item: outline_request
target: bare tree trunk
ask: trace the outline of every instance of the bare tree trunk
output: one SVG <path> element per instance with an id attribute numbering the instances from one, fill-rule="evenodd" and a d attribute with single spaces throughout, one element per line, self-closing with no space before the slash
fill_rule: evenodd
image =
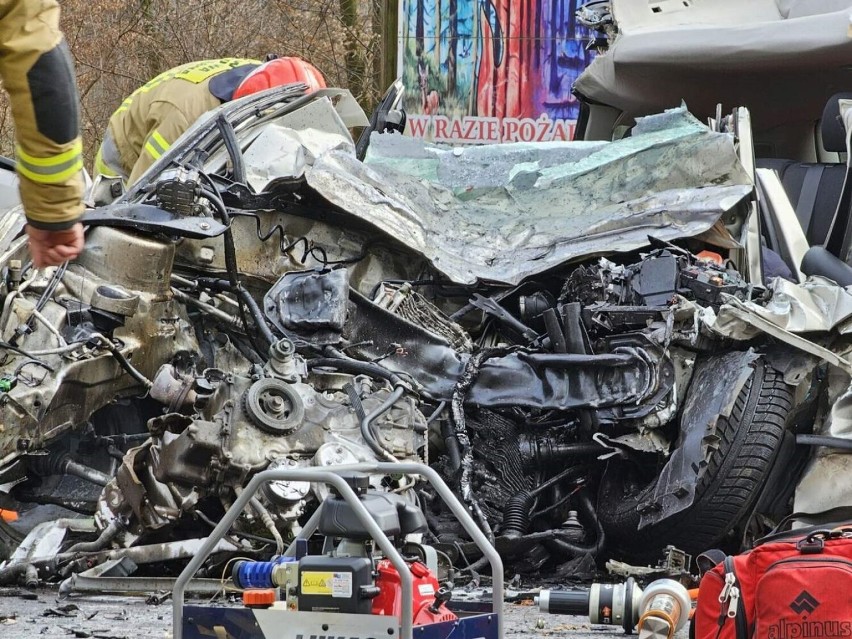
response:
<path id="1" fill-rule="evenodd" d="M 425 10 L 424 4 L 424 0 L 416 0 L 416 13 L 415 36 L 416 54 L 418 58 L 423 55 L 425 48 L 425 18 L 424 14 Z"/>
<path id="2" fill-rule="evenodd" d="M 442 22 L 442 0 L 435 0 L 435 17 L 436 25 L 435 29 L 436 51 L 435 58 L 440 66 L 441 60 L 441 44 Z M 440 76 L 440 67 L 438 70 Z"/>
<path id="3" fill-rule="evenodd" d="M 447 91 L 449 95 L 455 93 L 457 86 L 457 76 L 456 72 L 457 60 L 458 28 L 458 0 L 449 0 L 449 21 L 450 31 L 448 41 L 447 70 Z"/>
<path id="4" fill-rule="evenodd" d="M 399 11 L 398 0 L 382 0 L 383 19 L 382 44 L 380 59 L 382 66 L 382 83 L 381 90 L 383 91 L 393 83 L 397 77 L 397 56 L 400 55 L 398 37 L 398 25 Z"/>
<path id="5" fill-rule="evenodd" d="M 364 81 L 365 67 L 358 38 L 358 0 L 339 0 L 341 21 L 345 31 L 344 42 L 344 48 L 345 70 L 350 91 L 359 99 L 364 93 Z"/>

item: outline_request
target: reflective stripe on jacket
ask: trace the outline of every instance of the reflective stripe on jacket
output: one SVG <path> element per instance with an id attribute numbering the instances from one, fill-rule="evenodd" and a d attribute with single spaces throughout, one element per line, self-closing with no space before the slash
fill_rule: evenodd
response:
<path id="1" fill-rule="evenodd" d="M 123 173 L 129 176 L 129 184 L 134 183 L 177 139 L 199 117 L 222 103 L 209 90 L 210 79 L 220 74 L 240 67 L 260 64 L 257 60 L 234 58 L 219 59 L 189 63 L 162 73 L 140 87 L 126 98 L 110 118 L 109 130 L 119 154 Z"/>
<path id="2" fill-rule="evenodd" d="M 28 222 L 39 228 L 60 230 L 72 226 L 83 212 L 82 145 L 79 133 L 79 99 L 71 58 L 59 28 L 60 10 L 56 0 L 0 0 L 0 76 L 9 95 L 15 126 L 17 169 L 20 179 L 20 194 Z"/>

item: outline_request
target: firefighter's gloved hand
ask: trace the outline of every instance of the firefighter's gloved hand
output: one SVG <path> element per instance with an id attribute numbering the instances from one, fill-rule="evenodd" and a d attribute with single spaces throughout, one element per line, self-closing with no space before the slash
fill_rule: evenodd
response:
<path id="1" fill-rule="evenodd" d="M 84 245 L 83 227 L 81 223 L 76 223 L 72 227 L 62 230 L 45 230 L 36 228 L 28 224 L 26 228 L 28 237 L 31 256 L 35 267 L 40 268 L 51 266 L 57 266 L 68 260 L 74 260 L 81 252 Z"/>

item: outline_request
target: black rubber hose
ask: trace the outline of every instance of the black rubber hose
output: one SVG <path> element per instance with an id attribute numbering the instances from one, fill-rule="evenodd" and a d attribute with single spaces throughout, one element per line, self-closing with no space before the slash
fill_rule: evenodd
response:
<path id="1" fill-rule="evenodd" d="M 460 445 L 457 438 L 452 424 L 448 420 L 441 423 L 441 435 L 445 443 L 451 469 L 453 473 L 457 472 L 461 467 L 461 454 Z"/>
<path id="2" fill-rule="evenodd" d="M 233 176 L 235 182 L 245 184 L 246 180 L 246 172 L 244 159 L 235 134 L 233 127 L 224 115 L 220 115 L 217 120 L 217 126 L 222 136 L 224 144 L 232 162 Z"/>
<path id="3" fill-rule="evenodd" d="M 374 453 L 382 459 L 393 462 L 399 461 L 388 451 L 387 451 L 375 437 L 372 431 L 372 423 L 379 417 L 385 413 L 401 398 L 405 391 L 405 386 L 398 385 L 384 402 L 371 413 L 365 416 L 360 423 L 360 428 L 362 436 L 365 441 Z"/>
<path id="4" fill-rule="evenodd" d="M 536 366 L 559 368 L 566 368 L 584 366 L 621 366 L 628 365 L 636 361 L 635 357 L 629 354 L 623 354 L 617 353 L 597 355 L 589 355 L 570 353 L 559 354 L 543 353 L 532 353 L 518 352 L 518 359 Z"/>
<path id="5" fill-rule="evenodd" d="M 821 446 L 828 447 L 840 450 L 852 450 L 852 440 L 838 437 L 807 434 L 800 434 L 796 436 L 796 443 L 801 445 L 816 446 Z"/>
<path id="6" fill-rule="evenodd" d="M 350 359 L 322 358 L 307 360 L 307 369 L 322 368 L 332 368 L 344 373 L 355 374 L 355 375 L 362 374 L 387 380 L 391 385 L 396 386 L 404 385 L 403 379 L 395 373 L 379 365 L 373 363 Z"/>
<path id="7" fill-rule="evenodd" d="M 246 289 L 240 286 L 237 293 L 240 297 L 252 316 L 257 327 L 261 332 L 264 339 L 270 346 L 276 342 L 276 337 L 268 325 L 264 316 L 258 304 Z"/>
<path id="8" fill-rule="evenodd" d="M 229 290 L 235 293 L 238 297 L 241 313 L 244 305 L 247 308 L 257 328 L 261 333 L 269 348 L 276 340 L 275 336 L 269 327 L 263 314 L 252 296 L 242 285 L 239 279 L 239 273 L 231 224 L 231 217 L 219 194 L 210 189 L 202 188 L 200 194 L 213 204 L 222 218 L 222 222 L 228 227 L 223 236 L 225 263 L 230 285 Z M 232 154 L 233 161 L 237 156 L 242 164 L 242 157 L 237 146 L 235 146 L 236 154 Z M 227 128 L 236 145 L 236 138 L 233 138 L 233 131 L 229 124 L 225 121 Z M 228 137 L 220 125 L 227 147 L 228 145 Z M 237 179 L 238 183 L 244 181 L 244 167 L 242 167 L 243 179 Z M 237 169 L 235 160 L 235 175 Z M 220 115 L 220 124 L 223 119 Z M 265 350 L 258 348 L 259 352 Z M 244 316 L 243 323 L 246 324 Z M 251 334 L 248 339 L 252 339 Z"/>
<path id="9" fill-rule="evenodd" d="M 224 224 L 229 226 L 231 221 L 230 215 L 227 210 L 220 196 L 211 189 L 201 187 L 200 194 L 211 203 L 220 215 Z"/>
<path id="10" fill-rule="evenodd" d="M 544 320 L 547 333 L 550 339 L 551 346 L 551 350 L 556 353 L 568 353 L 567 346 L 562 329 L 557 318 L 556 311 L 550 307 L 542 315 Z"/>
<path id="11" fill-rule="evenodd" d="M 98 538 L 91 542 L 80 542 L 69 547 L 63 554 L 67 554 L 81 552 L 94 552 L 102 550 L 110 541 L 112 541 L 122 529 L 122 525 L 115 519 L 103 530 Z"/>
<path id="12" fill-rule="evenodd" d="M 269 327 L 261 310 L 258 304 L 247 290 L 238 283 L 235 285 L 228 281 L 220 278 L 212 278 L 200 277 L 195 279 L 200 287 L 213 290 L 230 292 L 238 296 L 250 313 L 256 325 L 269 345 L 273 344 L 276 340 L 275 336 Z"/>
<path id="13" fill-rule="evenodd" d="M 348 359 L 324 358 L 319 358 L 306 361 L 308 370 L 316 368 L 333 368 L 345 373 L 356 374 L 362 374 L 387 380 L 394 386 L 394 391 L 385 402 L 370 414 L 365 416 L 360 423 L 361 434 L 365 441 L 374 453 L 383 459 L 390 461 L 397 461 L 389 451 L 385 450 L 374 436 L 371 427 L 373 421 L 392 407 L 394 403 L 400 399 L 406 388 L 400 376 L 376 364 Z"/>
<path id="14" fill-rule="evenodd" d="M 582 331 L 581 305 L 577 302 L 570 302 L 560 307 L 563 322 L 566 347 L 567 352 L 571 353 L 582 354 L 586 353 L 585 343 Z"/>
<path id="15" fill-rule="evenodd" d="M 147 389 L 153 388 L 153 382 L 144 375 L 130 363 L 121 351 L 105 338 L 101 343 L 111 354 L 116 360 L 122 369 Z"/>

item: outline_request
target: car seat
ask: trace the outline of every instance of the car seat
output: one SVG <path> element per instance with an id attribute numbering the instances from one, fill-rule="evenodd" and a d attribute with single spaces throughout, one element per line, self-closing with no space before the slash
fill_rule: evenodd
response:
<path id="1" fill-rule="evenodd" d="M 852 158 L 847 157 L 847 165 L 844 165 L 844 177 L 834 212 L 830 217 L 827 234 L 819 245 L 813 246 L 806 253 L 801 264 L 801 271 L 807 275 L 821 275 L 829 278 L 842 286 L 852 286 L 852 267 L 847 262 L 852 244 L 852 225 L 850 225 L 852 210 L 852 181 L 849 162 Z M 852 93 L 841 93 L 832 96 L 824 111 L 822 125 L 824 145 L 827 150 L 845 151 L 847 140 L 847 134 L 839 110 L 839 100 L 844 99 L 852 99 Z M 829 192 L 833 196 L 834 188 Z"/>
<path id="2" fill-rule="evenodd" d="M 770 158 L 756 160 L 757 167 L 776 170 L 808 240 L 810 246 L 821 245 L 826 242 L 840 199 L 846 174 L 846 163 L 805 163 L 794 160 Z M 839 114 L 839 99 L 852 99 L 852 93 L 839 93 L 831 97 L 825 107 L 820 124 L 824 149 L 829 152 L 846 153 L 846 135 L 842 120 Z"/>

